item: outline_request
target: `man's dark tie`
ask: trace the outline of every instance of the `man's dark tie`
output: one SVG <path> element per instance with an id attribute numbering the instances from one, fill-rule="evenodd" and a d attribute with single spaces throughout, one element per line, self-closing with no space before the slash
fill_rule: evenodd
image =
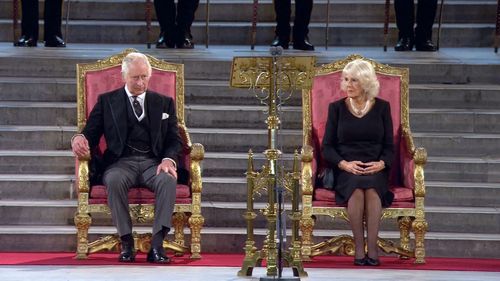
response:
<path id="1" fill-rule="evenodd" d="M 133 96 L 133 107 L 134 111 L 138 118 L 139 117 L 142 115 L 143 111 L 141 106 L 138 100 L 137 101 L 137 96 Z"/>

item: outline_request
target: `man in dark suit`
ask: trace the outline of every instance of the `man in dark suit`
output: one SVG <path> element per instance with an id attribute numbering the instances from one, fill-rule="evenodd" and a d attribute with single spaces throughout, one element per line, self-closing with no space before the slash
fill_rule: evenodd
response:
<path id="1" fill-rule="evenodd" d="M 419 0 L 418 2 L 416 20 L 416 26 L 414 30 L 415 21 L 414 4 L 414 0 L 395 0 L 394 7 L 395 7 L 396 21 L 399 32 L 399 39 L 397 44 L 395 47 L 395 51 L 411 51 L 415 45 L 416 51 L 436 51 L 436 48 L 432 42 L 432 28 L 436 14 L 437 4 L 437 0 Z"/>
<path id="2" fill-rule="evenodd" d="M 66 45 L 62 38 L 61 27 L 61 18 L 62 0 L 45 0 L 44 9 L 44 31 L 45 47 L 65 47 Z M 23 47 L 36 47 L 37 43 L 39 30 L 38 26 L 39 0 L 21 0 L 22 10 L 22 22 L 21 24 L 22 34 L 19 40 L 13 44 L 16 46 Z"/>
<path id="3" fill-rule="evenodd" d="M 158 48 L 174 48 L 174 47 L 186 49 L 190 49 L 194 48 L 193 38 L 191 32 L 191 26 L 194 20 L 195 13 L 199 3 L 199 0 L 179 0 L 176 7 L 174 0 L 154 0 L 155 10 L 161 31 L 156 46 Z"/>
<path id="4" fill-rule="evenodd" d="M 312 51 L 315 47 L 309 42 L 308 35 L 309 30 L 308 27 L 310 20 L 313 4 L 313 0 L 295 0 L 295 18 L 293 28 L 293 49 Z M 280 46 L 288 50 L 290 39 L 290 32 L 291 0 L 274 0 L 274 7 L 276 15 L 276 19 L 277 25 L 275 31 L 275 37 L 271 45 L 274 47 Z"/>
<path id="5" fill-rule="evenodd" d="M 102 135 L 106 138 L 107 149 L 103 154 L 104 165 L 103 182 L 107 189 L 108 201 L 112 214 L 112 218 L 120 236 L 122 249 L 118 260 L 122 262 L 133 262 L 135 257 L 131 218 L 129 213 L 128 190 L 134 186 L 145 186 L 155 193 L 155 208 L 151 247 L 146 260 L 155 263 L 169 263 L 169 259 L 164 253 L 162 246 L 165 235 L 169 232 L 176 197 L 177 171 L 176 166 L 177 156 L 181 149 L 181 142 L 178 131 L 174 100 L 170 98 L 148 90 L 147 88 L 151 74 L 151 67 L 146 56 L 139 53 L 131 53 L 125 57 L 121 66 L 125 87 L 100 95 L 88 118 L 85 128 L 72 138 L 72 150 L 77 157 L 88 155 L 92 148 L 97 146 Z"/>

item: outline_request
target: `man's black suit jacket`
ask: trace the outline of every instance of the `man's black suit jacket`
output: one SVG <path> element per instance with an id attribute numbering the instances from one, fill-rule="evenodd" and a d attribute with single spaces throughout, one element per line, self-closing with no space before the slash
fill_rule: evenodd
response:
<path id="1" fill-rule="evenodd" d="M 103 156 L 103 165 L 102 169 L 115 162 L 123 155 L 126 145 L 128 125 L 127 110 L 129 99 L 123 87 L 119 89 L 100 95 L 96 104 L 89 115 L 85 128 L 80 132 L 87 138 L 91 150 L 97 146 L 102 135 L 105 137 L 107 148 Z M 182 147 L 182 143 L 178 132 L 177 119 L 175 109 L 175 103 L 172 98 L 161 95 L 151 91 L 147 91 L 145 99 L 145 107 L 150 123 L 151 150 L 157 159 L 170 158 L 177 162 L 177 158 Z"/>

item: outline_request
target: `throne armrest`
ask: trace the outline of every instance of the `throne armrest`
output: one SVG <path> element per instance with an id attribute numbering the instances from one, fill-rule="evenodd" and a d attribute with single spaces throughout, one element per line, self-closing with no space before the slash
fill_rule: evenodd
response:
<path id="1" fill-rule="evenodd" d="M 401 152 L 401 163 L 402 179 L 405 186 L 413 189 L 416 199 L 421 196 L 421 198 L 425 197 L 424 171 L 424 167 L 426 163 L 427 159 L 427 153 L 424 147 L 415 147 L 412 135 L 410 129 L 404 129 L 403 132 L 403 140 L 405 140 L 401 142 L 402 147 Z"/>
<path id="2" fill-rule="evenodd" d="M 90 155 L 87 155 L 87 156 L 76 158 L 77 176 L 78 183 L 77 184 L 77 194 L 84 193 L 89 193 L 90 191 L 89 174 L 89 169 Z"/>

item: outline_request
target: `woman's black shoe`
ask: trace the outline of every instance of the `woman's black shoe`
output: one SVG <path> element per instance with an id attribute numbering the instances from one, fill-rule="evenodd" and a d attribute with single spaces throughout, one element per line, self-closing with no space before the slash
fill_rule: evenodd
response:
<path id="1" fill-rule="evenodd" d="M 366 261 L 367 263 L 367 257 L 365 256 L 364 258 L 358 259 L 355 258 L 354 261 L 354 265 L 359 266 L 363 266 L 367 264 Z"/>
<path id="2" fill-rule="evenodd" d="M 365 265 L 372 266 L 378 266 L 380 265 L 380 261 L 379 259 L 375 259 L 368 257 L 366 257 L 365 264 Z"/>

